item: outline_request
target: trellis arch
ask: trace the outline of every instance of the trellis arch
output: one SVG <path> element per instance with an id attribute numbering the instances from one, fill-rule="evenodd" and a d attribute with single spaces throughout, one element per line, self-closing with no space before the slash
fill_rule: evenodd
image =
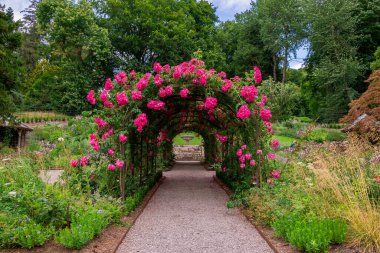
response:
<path id="1" fill-rule="evenodd" d="M 145 177 L 156 170 L 157 165 L 170 160 L 173 146 L 171 140 L 176 134 L 189 129 L 201 133 L 205 143 L 205 159 L 209 164 L 216 162 L 221 163 L 222 171 L 229 177 L 240 182 L 250 177 L 257 186 L 268 176 L 269 170 L 267 160 L 273 158 L 269 146 L 269 140 L 272 129 L 269 120 L 271 116 L 270 110 L 264 107 L 267 99 L 264 93 L 260 95 L 255 85 L 259 85 L 261 81 L 261 71 L 256 67 L 243 78 L 237 77 L 228 80 L 224 72 L 216 73 L 214 69 L 206 70 L 202 60 L 193 59 L 176 66 L 172 67 L 155 63 L 152 71 L 144 74 L 133 71 L 126 73 L 122 71 L 117 74 L 114 81 L 107 79 L 104 88 L 96 92 L 92 89 L 86 98 L 94 107 L 91 114 L 97 125 L 97 129 L 90 137 L 90 144 L 94 149 L 95 155 L 82 157 L 79 161 L 73 160 L 72 166 L 87 166 L 92 158 L 96 160 L 98 165 L 108 169 L 107 173 L 119 173 L 120 195 L 124 200 L 126 196 L 125 189 L 128 177 L 138 177 L 141 185 Z"/>

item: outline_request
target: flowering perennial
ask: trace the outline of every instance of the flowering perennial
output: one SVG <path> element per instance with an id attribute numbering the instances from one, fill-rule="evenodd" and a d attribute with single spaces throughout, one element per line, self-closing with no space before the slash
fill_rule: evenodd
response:
<path id="1" fill-rule="evenodd" d="M 142 132 L 144 127 L 148 124 L 148 119 L 146 114 L 144 113 L 140 114 L 134 121 L 134 125 L 138 128 L 137 129 L 138 132 Z"/>

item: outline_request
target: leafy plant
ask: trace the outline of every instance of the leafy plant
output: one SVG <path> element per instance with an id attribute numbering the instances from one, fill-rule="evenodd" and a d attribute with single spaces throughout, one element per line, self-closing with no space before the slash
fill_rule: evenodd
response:
<path id="1" fill-rule="evenodd" d="M 69 227 L 61 230 L 55 235 L 55 240 L 60 244 L 67 248 L 72 249 L 79 249 L 84 246 L 97 235 L 101 233 L 104 228 L 108 225 L 108 221 L 105 216 L 104 212 L 100 208 L 99 210 L 90 207 L 86 210 L 80 210 L 74 211 L 71 218 L 72 222 Z"/>
<path id="2" fill-rule="evenodd" d="M 297 248 L 301 250 L 305 250 L 307 252 L 327 252 L 331 244 L 335 243 L 339 244 L 343 243 L 346 238 L 347 232 L 347 226 L 345 221 L 339 219 L 323 218 L 312 218 L 295 215 L 290 215 L 288 216 L 284 216 L 274 222 L 273 227 L 277 235 L 284 238 Z"/>
<path id="3" fill-rule="evenodd" d="M 40 246 L 44 244 L 46 240 L 50 238 L 52 234 L 53 229 L 51 228 L 44 228 L 41 224 L 37 223 L 36 223 L 32 220 L 28 220 L 16 229 L 15 234 L 16 243 L 25 248 L 29 248 L 29 249 L 36 246 Z"/>

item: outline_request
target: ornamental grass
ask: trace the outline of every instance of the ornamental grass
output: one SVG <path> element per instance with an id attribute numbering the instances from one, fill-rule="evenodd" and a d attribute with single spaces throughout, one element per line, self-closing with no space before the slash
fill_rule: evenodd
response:
<path id="1" fill-rule="evenodd" d="M 348 142 L 347 149 L 343 151 L 339 150 L 331 151 L 319 150 L 313 154 L 315 159 L 311 167 L 315 177 L 315 186 L 307 189 L 308 192 L 315 197 L 318 202 L 320 214 L 326 216 L 333 216 L 342 218 L 347 221 L 349 228 L 347 242 L 352 246 L 361 248 L 363 252 L 380 252 L 380 182 L 378 176 L 380 173 L 380 164 L 374 159 L 377 149 L 362 142 L 359 139 L 351 137 Z"/>

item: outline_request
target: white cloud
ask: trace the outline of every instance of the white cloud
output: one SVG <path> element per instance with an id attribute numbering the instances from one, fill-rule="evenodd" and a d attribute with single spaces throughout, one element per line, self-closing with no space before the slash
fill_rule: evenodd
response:
<path id="1" fill-rule="evenodd" d="M 235 14 L 238 13 L 242 12 L 250 8 L 250 6 L 251 0 L 206 0 L 211 3 L 216 7 L 217 7 L 217 11 L 216 11 L 218 16 L 221 21 L 231 20 L 233 19 Z"/>
<path id="2" fill-rule="evenodd" d="M 250 8 L 250 6 L 251 0 L 209 0 L 209 2 L 213 3 L 219 10 L 224 11 L 228 11 L 236 13 L 244 11 Z"/>
<path id="3" fill-rule="evenodd" d="M 23 15 L 21 12 L 23 10 L 29 6 L 29 0 L 0 0 L 0 4 L 4 5 L 5 3 L 6 8 L 10 7 L 13 9 L 14 13 L 14 19 L 17 20 L 21 19 Z"/>
<path id="4" fill-rule="evenodd" d="M 289 67 L 293 69 L 299 69 L 303 67 L 303 63 L 301 62 L 290 62 Z"/>

